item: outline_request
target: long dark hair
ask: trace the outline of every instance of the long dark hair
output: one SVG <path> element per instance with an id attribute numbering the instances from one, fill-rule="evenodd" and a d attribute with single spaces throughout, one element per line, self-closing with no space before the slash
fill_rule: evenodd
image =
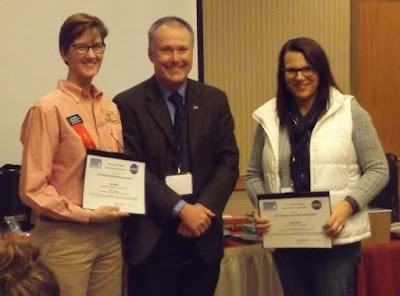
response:
<path id="1" fill-rule="evenodd" d="M 332 86 L 338 88 L 338 87 L 332 74 L 327 56 L 322 48 L 315 40 L 305 37 L 301 37 L 299 38 L 291 39 L 284 44 L 279 55 L 279 62 L 277 76 L 278 83 L 277 98 L 277 111 L 281 127 L 285 125 L 285 120 L 286 116 L 289 112 L 289 109 L 294 100 L 292 93 L 288 88 L 285 79 L 285 66 L 284 61 L 285 55 L 288 51 L 299 52 L 303 54 L 305 59 L 313 69 L 315 69 L 319 76 L 319 83 L 317 91 L 317 97 L 315 103 L 318 110 L 319 117 L 326 111 L 329 106 L 329 101 L 330 87 Z"/>

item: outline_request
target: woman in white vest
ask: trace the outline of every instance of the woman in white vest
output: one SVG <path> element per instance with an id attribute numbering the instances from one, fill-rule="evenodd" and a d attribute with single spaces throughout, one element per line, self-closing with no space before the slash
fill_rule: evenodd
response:
<path id="1" fill-rule="evenodd" d="M 274 250 L 273 255 L 285 295 L 290 296 L 348 296 L 353 295 L 356 273 L 361 253 L 360 241 L 371 235 L 366 207 L 373 197 L 384 187 L 388 180 L 388 171 L 387 162 L 381 145 L 368 113 L 361 107 L 353 96 L 343 94 L 339 91 L 331 72 L 328 59 L 324 51 L 316 41 L 305 37 L 288 40 L 282 48 L 279 57 L 277 96 L 260 107 L 253 113 L 253 117 L 258 123 L 246 176 L 246 189 L 253 203 L 257 206 L 257 195 L 267 193 L 329 191 L 331 204 L 331 215 L 321 226 L 327 236 L 332 237 L 333 248 L 279 248 Z M 257 230 L 266 233 L 272 225 L 268 219 L 261 219 L 257 211 L 254 216 Z"/>

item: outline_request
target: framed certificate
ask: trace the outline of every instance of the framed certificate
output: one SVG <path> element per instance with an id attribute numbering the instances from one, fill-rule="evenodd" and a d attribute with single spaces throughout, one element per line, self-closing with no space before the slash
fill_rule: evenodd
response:
<path id="1" fill-rule="evenodd" d="M 90 209 L 95 209 L 101 206 L 107 205 L 120 207 L 120 211 L 137 214 L 145 214 L 145 163 L 131 160 L 126 155 L 117 153 L 107 152 L 96 150 L 88 150 L 86 160 L 84 183 L 83 202 L 83 208 Z"/>
<path id="2" fill-rule="evenodd" d="M 258 195 L 260 216 L 269 220 L 271 224 L 269 231 L 263 234 L 263 244 L 265 248 L 332 248 L 332 239 L 326 235 L 323 229 L 323 225 L 329 218 L 331 211 L 329 192 L 313 192 L 297 193 L 289 192 L 291 193 L 269 194 Z"/>

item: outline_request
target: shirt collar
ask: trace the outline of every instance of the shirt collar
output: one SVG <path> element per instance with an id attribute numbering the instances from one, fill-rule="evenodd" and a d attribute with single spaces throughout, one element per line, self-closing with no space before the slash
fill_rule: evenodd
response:
<path id="1" fill-rule="evenodd" d="M 70 81 L 62 79 L 60 79 L 57 84 L 57 88 L 71 96 L 74 100 L 78 101 L 82 99 L 89 98 L 89 94 L 83 91 L 83 89 L 77 85 Z M 91 86 L 91 91 L 94 99 L 100 99 L 102 95 L 102 91 L 97 88 L 96 86 L 92 85 Z"/>
<path id="2" fill-rule="evenodd" d="M 171 90 L 162 84 L 158 82 L 157 82 L 160 87 L 162 93 L 165 100 L 168 100 L 169 97 L 174 91 Z M 185 81 L 181 86 L 180 88 L 176 90 L 182 97 L 183 99 L 183 103 L 185 103 L 186 99 L 186 94 L 187 80 L 185 80 Z"/>

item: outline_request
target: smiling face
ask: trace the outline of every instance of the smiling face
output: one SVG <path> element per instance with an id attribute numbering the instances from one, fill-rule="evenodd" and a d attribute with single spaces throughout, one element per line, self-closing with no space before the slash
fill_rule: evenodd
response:
<path id="1" fill-rule="evenodd" d="M 157 80 L 171 90 L 176 90 L 184 83 L 192 67 L 193 61 L 193 40 L 189 31 L 185 27 L 175 23 L 167 23 L 160 26 L 155 32 L 153 41 L 149 48 L 149 57 L 154 66 L 155 75 Z"/>
<path id="2" fill-rule="evenodd" d="M 318 92 L 319 79 L 319 75 L 316 71 L 312 76 L 305 77 L 301 71 L 299 70 L 294 77 L 290 72 L 285 72 L 285 81 L 288 88 L 292 94 L 299 108 L 301 113 L 305 114 L 310 110 L 313 104 L 316 99 Z M 284 57 L 284 66 L 285 70 L 295 69 L 308 69 L 312 68 L 305 58 L 303 53 L 294 51 L 287 51 Z"/>
<path id="3" fill-rule="evenodd" d="M 102 62 L 104 53 L 97 54 L 93 52 L 93 49 L 89 49 L 86 54 L 78 54 L 73 46 L 69 46 L 67 50 L 60 50 L 60 54 L 64 61 L 68 66 L 69 70 L 67 80 L 68 80 L 82 87 L 90 85 L 94 76 L 99 72 Z M 100 43 L 104 43 L 99 33 L 96 29 L 87 29 L 82 35 L 74 40 L 72 44 L 73 45 L 79 44 L 92 45 Z"/>

